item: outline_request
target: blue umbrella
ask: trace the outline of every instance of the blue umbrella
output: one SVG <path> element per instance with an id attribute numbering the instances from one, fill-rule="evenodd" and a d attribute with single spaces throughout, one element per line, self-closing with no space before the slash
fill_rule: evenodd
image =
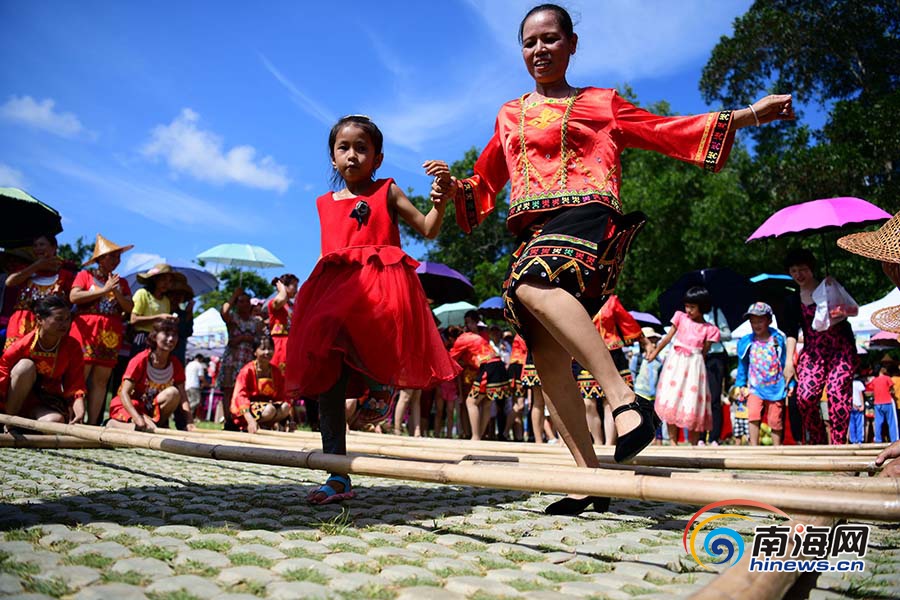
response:
<path id="1" fill-rule="evenodd" d="M 480 304 L 479 309 L 486 318 L 497 319 L 503 319 L 504 302 L 501 296 L 497 296 L 489 298 Z"/>
<path id="2" fill-rule="evenodd" d="M 201 295 L 214 290 L 218 288 L 219 282 L 215 275 L 193 264 L 184 262 L 171 262 L 163 260 L 163 262 L 170 265 L 174 271 L 185 276 L 188 284 L 193 290 L 195 295 Z M 158 258 L 154 258 L 145 263 L 138 266 L 135 271 L 124 276 L 131 289 L 137 289 L 140 285 L 136 278 L 139 273 L 147 270 L 153 266 L 158 262 Z"/>
<path id="3" fill-rule="evenodd" d="M 228 266 L 259 268 L 283 267 L 284 263 L 268 250 L 259 246 L 247 244 L 230 243 L 218 245 L 199 254 L 198 259 Z M 240 280 L 242 284 L 242 270 Z"/>

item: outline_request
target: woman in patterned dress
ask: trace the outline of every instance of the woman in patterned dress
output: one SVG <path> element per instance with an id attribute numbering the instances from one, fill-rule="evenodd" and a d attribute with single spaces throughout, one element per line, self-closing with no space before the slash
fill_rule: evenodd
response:
<path id="1" fill-rule="evenodd" d="M 54 235 L 40 235 L 33 240 L 32 250 L 36 260 L 29 266 L 8 276 L 6 280 L 6 288 L 19 287 L 17 299 L 7 327 L 7 335 L 4 348 L 8 348 L 35 328 L 37 320 L 33 309 L 37 301 L 48 296 L 55 295 L 67 300 L 75 274 L 63 266 L 63 262 L 57 255 L 58 243 Z"/>
<path id="2" fill-rule="evenodd" d="M 106 398 L 107 384 L 118 359 L 118 353 L 123 341 L 124 329 L 123 315 L 131 312 L 133 303 L 128 282 L 115 273 L 123 253 L 131 249 L 133 245 L 119 246 L 97 233 L 93 255 L 84 265 L 95 263 L 95 268 L 82 270 L 76 277 L 69 295 L 70 301 L 78 307 L 73 319 L 71 335 L 80 342 L 84 353 L 85 375 L 88 390 L 87 399 L 87 416 L 89 424 L 98 425 L 101 418 Z"/>
<path id="3" fill-rule="evenodd" d="M 226 428 L 233 428 L 234 424 L 230 409 L 235 382 L 240 369 L 254 358 L 254 346 L 256 341 L 263 333 L 263 320 L 253 316 L 251 299 L 239 286 L 234 292 L 230 300 L 223 305 L 221 313 L 228 330 L 228 342 L 220 364 L 220 369 L 215 383 L 223 395 L 222 405 Z"/>
<path id="4" fill-rule="evenodd" d="M 737 128 L 793 117 L 790 96 L 768 96 L 745 108 L 684 117 L 658 117 L 633 105 L 610 89 L 572 87 L 565 74 L 579 43 L 569 13 L 559 6 L 544 3 L 527 12 L 518 32 L 526 69 L 535 82 L 535 89 L 501 106 L 493 136 L 475 164 L 473 177 L 453 183 L 449 191 L 433 185 L 435 198 L 454 197 L 458 225 L 467 233 L 494 209 L 496 195 L 512 180 L 507 226 L 519 239 L 504 285 L 505 315 L 532 350 L 552 416 L 578 466 L 599 467 L 584 416 L 584 406 L 570 367 L 573 357 L 590 370 L 604 390 L 619 434 L 615 455 L 617 461 L 629 460 L 654 439 L 655 427 L 652 404 L 639 400 L 624 381 L 591 319 L 613 291 L 627 250 L 645 218 L 640 212 L 623 216 L 619 200 L 620 154 L 627 147 L 651 150 L 715 171 L 724 166 Z M 602 499 L 569 497 L 547 507 L 554 514 L 578 514 L 592 503 L 601 510 L 609 502 Z"/>

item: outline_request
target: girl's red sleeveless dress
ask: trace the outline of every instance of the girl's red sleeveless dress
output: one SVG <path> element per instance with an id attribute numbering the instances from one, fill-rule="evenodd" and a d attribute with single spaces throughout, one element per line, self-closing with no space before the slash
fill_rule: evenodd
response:
<path id="1" fill-rule="evenodd" d="M 426 389 L 454 378 L 460 369 L 445 348 L 415 270 L 419 263 L 402 252 L 398 227 L 391 219 L 388 203 L 388 193 L 393 179 L 375 181 L 371 195 L 338 200 L 330 192 L 316 199 L 321 229 L 322 256 L 296 298 L 287 349 L 286 372 L 287 391 L 291 397 L 323 394 L 337 382 L 344 364 L 379 383 L 402 388 Z M 350 215 L 361 201 L 368 203 L 369 215 L 362 224 Z"/>

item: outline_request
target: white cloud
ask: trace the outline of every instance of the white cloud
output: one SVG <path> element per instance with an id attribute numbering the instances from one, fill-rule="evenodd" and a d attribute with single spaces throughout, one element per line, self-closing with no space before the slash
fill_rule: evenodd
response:
<path id="1" fill-rule="evenodd" d="M 101 193 L 96 197 L 119 209 L 125 209 L 158 224 L 168 227 L 177 225 L 207 230 L 217 228 L 243 232 L 261 230 L 265 223 L 259 216 L 224 209 L 219 205 L 167 187 L 139 183 L 132 177 L 124 178 L 108 174 L 98 174 L 67 162 L 47 163 L 48 167 L 59 173 L 91 185 Z"/>
<path id="2" fill-rule="evenodd" d="M 334 114 L 323 105 L 312 98 L 303 92 L 292 82 L 263 55 L 259 54 L 260 59 L 265 67 L 285 89 L 287 89 L 293 102 L 308 114 L 320 122 L 330 127 L 336 122 L 337 118 Z"/>
<path id="3" fill-rule="evenodd" d="M 144 271 L 159 263 L 165 263 L 166 259 L 158 254 L 150 253 L 131 252 L 125 253 L 122 257 L 122 261 L 117 271 L 122 274 L 129 274 L 138 271 Z"/>
<path id="4" fill-rule="evenodd" d="M 7 102 L 0 107 L 0 115 L 5 119 L 35 128 L 40 129 L 65 138 L 74 138 L 80 136 L 95 138 L 96 134 L 85 129 L 75 114 L 66 112 L 56 112 L 55 107 L 55 101 L 49 98 L 38 102 L 30 96 L 11 96 Z"/>
<path id="5" fill-rule="evenodd" d="M 22 172 L 10 166 L 0 162 L 0 187 L 6 187 L 25 188 L 25 178 Z"/>
<path id="6" fill-rule="evenodd" d="M 215 133 L 198 128 L 199 114 L 186 107 L 170 124 L 156 126 L 151 133 L 151 140 L 141 149 L 144 155 L 151 158 L 163 158 L 173 171 L 186 173 L 200 180 L 220 184 L 233 182 L 255 188 L 275 190 L 282 193 L 287 190 L 291 182 L 287 175 L 287 168 L 279 164 L 269 155 L 256 159 L 256 149 L 248 145 L 236 146 L 224 152 L 223 137 Z"/>

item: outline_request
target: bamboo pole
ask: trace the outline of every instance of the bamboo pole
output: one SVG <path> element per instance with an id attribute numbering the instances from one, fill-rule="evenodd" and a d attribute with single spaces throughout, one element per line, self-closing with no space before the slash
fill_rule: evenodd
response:
<path id="1" fill-rule="evenodd" d="M 0 434 L 0 448 L 20 448 L 43 449 L 93 449 L 105 447 L 102 443 L 71 436 L 59 435 L 42 435 Z"/>
<path id="2" fill-rule="evenodd" d="M 769 600 L 773 598 L 783 598 L 800 577 L 801 572 L 749 572 L 749 566 L 752 556 L 747 552 L 744 557 L 736 564 L 721 573 L 708 584 L 690 596 L 690 600 Z M 788 524 L 792 527 L 797 523 L 819 526 L 833 526 L 839 520 L 831 517 L 796 515 Z M 792 535 L 788 545 L 788 556 L 793 546 Z"/>
<path id="3" fill-rule="evenodd" d="M 900 480 L 883 478 L 864 478 L 821 476 L 807 476 L 800 478 L 786 474 L 775 475 L 750 472 L 731 472 L 700 470 L 678 470 L 667 468 L 611 464 L 595 470 L 599 472 L 632 473 L 693 480 L 724 479 L 744 479 L 772 485 L 780 485 L 834 491 L 851 490 L 880 493 L 900 493 Z M 462 453 L 429 453 L 424 457 L 431 461 L 437 461 L 498 466 L 521 466 L 528 467 L 534 465 L 550 467 L 559 472 L 571 472 L 573 476 L 580 476 L 584 471 L 574 465 L 570 457 L 566 455 L 567 463 L 563 464 L 557 460 L 549 460 L 511 455 L 469 455 Z M 285 439 L 238 432 L 207 431 L 201 432 L 174 432 L 168 431 L 164 434 L 185 439 L 214 439 L 250 441 L 255 445 L 279 448 L 284 447 L 300 449 L 297 443 Z M 389 448 L 384 452 L 374 452 L 368 448 L 350 443 L 347 448 L 350 456 L 371 456 L 375 455 L 422 459 L 424 455 L 419 451 L 408 453 L 403 451 L 395 452 Z M 305 446 L 302 450 L 320 450 L 320 445 Z"/>
<path id="4" fill-rule="evenodd" d="M 345 456 L 281 449 L 256 448 L 233 445 L 202 443 L 150 434 L 103 429 L 88 426 L 38 422 L 0 414 L 0 423 L 46 432 L 64 434 L 120 446 L 142 448 L 201 458 L 303 468 L 437 483 L 571 494 L 607 496 L 700 505 L 731 498 L 750 499 L 771 504 L 787 511 L 853 518 L 893 521 L 900 519 L 900 494 L 872 494 L 855 492 L 811 494 L 809 490 L 771 489 L 763 485 L 729 481 L 707 481 L 700 487 L 694 483 L 644 475 L 598 474 L 585 468 L 581 477 L 573 477 L 550 468 L 509 469 L 490 466 L 445 464 L 406 460 Z"/>

